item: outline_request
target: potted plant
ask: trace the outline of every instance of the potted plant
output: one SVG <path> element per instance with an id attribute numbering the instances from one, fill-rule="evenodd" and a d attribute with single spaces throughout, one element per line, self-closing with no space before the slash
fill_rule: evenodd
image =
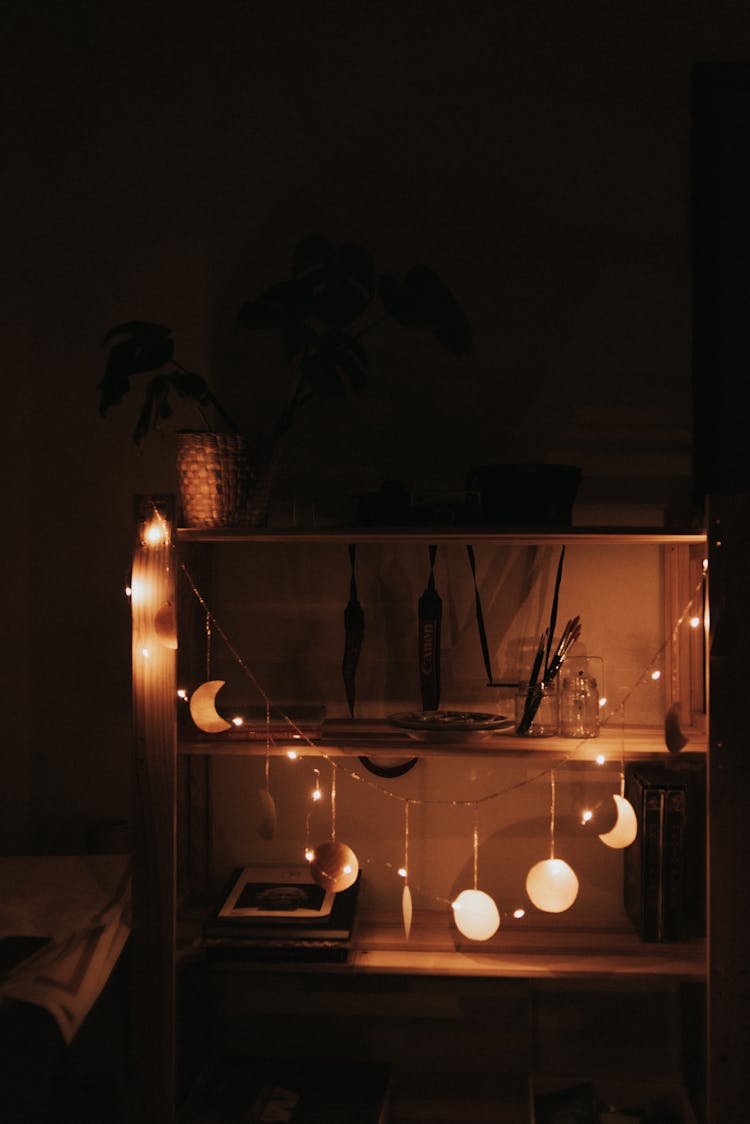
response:
<path id="1" fill-rule="evenodd" d="M 177 465 L 184 520 L 188 526 L 210 527 L 231 525 L 238 520 L 247 492 L 247 456 L 244 438 L 203 377 L 186 368 L 175 359 L 171 328 L 150 322 L 132 321 L 111 327 L 101 342 L 109 347 L 104 375 L 98 384 L 101 415 L 119 404 L 131 389 L 131 379 L 137 375 L 151 373 L 133 435 L 134 445 L 141 447 L 148 433 L 162 428 L 162 423 L 173 415 L 171 400 L 174 395 L 194 406 L 201 423 L 200 428 L 177 430 Z M 221 428 L 215 428 L 208 419 L 212 413 L 220 418 Z"/>
<path id="2" fill-rule="evenodd" d="M 291 277 L 276 283 L 240 307 L 237 320 L 241 330 L 278 332 L 282 355 L 293 374 L 287 399 L 271 430 L 271 453 L 266 475 L 272 475 L 280 453 L 281 443 L 293 425 L 300 409 L 313 399 L 323 402 L 364 390 L 370 368 L 365 337 L 389 321 L 404 329 L 422 331 L 434 338 L 450 354 L 461 357 L 472 351 L 472 335 L 469 323 L 454 295 L 431 268 L 420 264 L 411 267 L 400 281 L 391 273 L 378 274 L 373 256 L 364 246 L 349 242 L 337 246 L 321 235 L 308 235 L 299 240 L 293 251 Z"/>

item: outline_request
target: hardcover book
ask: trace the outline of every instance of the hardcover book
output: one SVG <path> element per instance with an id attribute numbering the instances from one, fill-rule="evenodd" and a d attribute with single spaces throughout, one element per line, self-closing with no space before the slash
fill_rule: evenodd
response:
<path id="1" fill-rule="evenodd" d="M 674 941 L 705 932 L 705 761 L 687 758 L 678 762 L 629 764 L 626 769 L 625 794 L 635 810 L 638 823 L 638 836 L 624 852 L 624 903 L 626 911 L 639 935 L 646 941 Z"/>
<path id="2" fill-rule="evenodd" d="M 338 893 L 324 890 L 312 881 L 308 866 L 281 865 L 240 868 L 233 873 L 230 883 L 216 908 L 204 924 L 204 937 L 252 942 L 259 946 L 273 942 L 344 942 L 350 940 L 354 926 L 361 876 L 361 871 L 352 887 Z"/>

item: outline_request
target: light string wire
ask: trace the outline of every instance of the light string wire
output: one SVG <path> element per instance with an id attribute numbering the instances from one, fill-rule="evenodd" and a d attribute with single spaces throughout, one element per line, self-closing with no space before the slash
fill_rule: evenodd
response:
<path id="1" fill-rule="evenodd" d="M 550 773 L 550 859 L 554 860 L 555 856 L 555 832 L 556 810 L 556 787 L 555 770 L 551 768 Z"/>
<path id="2" fill-rule="evenodd" d="M 273 702 L 241 655 L 231 641 L 195 584 L 185 562 L 179 559 L 180 568 L 192 591 L 213 626 L 213 630 L 220 636 L 230 654 L 264 700 L 269 714 L 271 706 L 300 740 L 331 765 L 333 778 L 340 769 L 353 780 L 372 788 L 387 797 L 404 803 L 408 799 L 413 805 L 452 807 L 472 807 L 495 800 L 546 777 L 575 758 L 579 752 L 590 744 L 590 738 L 583 739 L 549 765 L 516 782 L 478 797 L 464 799 L 454 798 L 445 799 L 406 797 L 347 767 L 327 753 L 308 735 L 278 705 Z M 687 618 L 697 597 L 702 596 L 706 578 L 705 569 L 689 600 L 678 617 L 670 634 L 656 650 L 648 663 L 617 704 L 599 721 L 602 728 L 619 716 L 623 724 L 621 762 L 624 762 L 624 720 L 625 706 L 638 688 L 643 684 Z M 335 831 L 335 811 L 332 810 L 333 827 Z M 625 776 L 621 775 L 621 786 Z"/>

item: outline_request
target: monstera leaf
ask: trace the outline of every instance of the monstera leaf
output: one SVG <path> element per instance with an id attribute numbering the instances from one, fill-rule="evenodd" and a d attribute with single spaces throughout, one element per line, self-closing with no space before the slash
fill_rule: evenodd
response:
<path id="1" fill-rule="evenodd" d="M 111 407 L 118 405 L 129 391 L 132 376 L 149 372 L 156 372 L 147 385 L 142 405 L 133 434 L 134 443 L 140 447 L 148 431 L 158 428 L 161 421 L 170 417 L 173 412 L 170 400 L 170 392 L 194 403 L 200 413 L 206 428 L 210 429 L 204 410 L 210 407 L 216 410 L 229 430 L 237 433 L 237 427 L 213 394 L 203 377 L 180 366 L 174 359 L 174 343 L 170 328 L 150 322 L 132 321 L 112 327 L 103 337 L 102 344 L 111 344 L 103 377 L 97 385 L 100 392 L 100 412 L 103 416 Z"/>
<path id="2" fill-rule="evenodd" d="M 108 409 L 120 403 L 130 388 L 130 379 L 133 375 L 161 368 L 173 357 L 174 347 L 170 329 L 161 325 L 148 322 L 132 321 L 114 327 L 105 334 L 101 343 L 106 344 L 118 336 L 124 337 L 112 345 L 109 352 L 104 376 L 97 386 L 100 391 L 100 412 L 103 416 Z"/>
<path id="3" fill-rule="evenodd" d="M 466 355 L 472 350 L 472 334 L 467 320 L 454 296 L 438 276 L 426 266 L 418 265 L 410 269 L 402 283 L 390 274 L 383 275 L 380 280 L 380 297 L 388 313 L 403 327 L 421 329 L 430 332 L 453 355 Z"/>

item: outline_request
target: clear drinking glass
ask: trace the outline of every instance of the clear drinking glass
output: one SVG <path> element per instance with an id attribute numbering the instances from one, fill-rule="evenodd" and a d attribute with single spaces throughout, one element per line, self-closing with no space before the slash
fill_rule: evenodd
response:
<path id="1" fill-rule="evenodd" d="M 537 737 L 556 736 L 559 732 L 559 693 L 557 679 L 546 686 L 540 682 L 532 687 L 525 685 L 519 686 L 515 696 L 515 710 L 516 732 L 522 736 Z"/>

